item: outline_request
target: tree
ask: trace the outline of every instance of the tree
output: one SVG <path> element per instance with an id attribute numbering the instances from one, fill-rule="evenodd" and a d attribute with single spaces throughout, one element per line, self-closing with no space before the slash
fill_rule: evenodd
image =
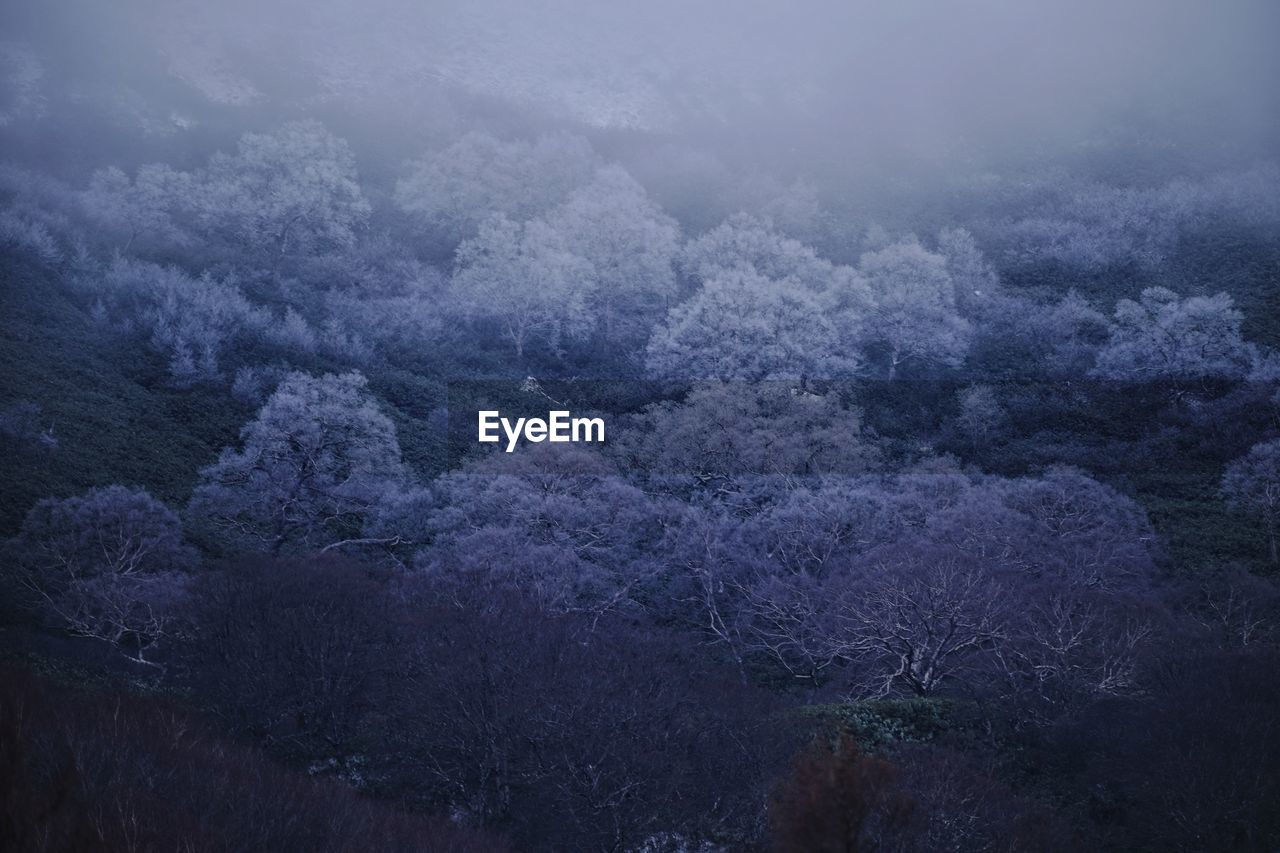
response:
<path id="1" fill-rule="evenodd" d="M 992 647 L 1007 640 L 1009 633 L 1008 594 L 995 573 L 981 563 L 945 548 L 908 546 L 885 548 L 867 560 L 858 574 L 851 576 L 833 616 L 836 628 L 832 638 L 846 649 L 841 654 L 863 665 L 866 683 L 859 688 L 875 696 L 888 696 L 900 690 L 922 697 L 930 696 L 990 660 Z"/>
<path id="2" fill-rule="evenodd" d="M 1145 288 L 1138 301 L 1121 300 L 1117 305 L 1109 341 L 1099 354 L 1096 375 L 1114 379 L 1189 378 L 1212 376 L 1237 378 L 1246 375 L 1252 365 L 1252 351 L 1241 335 L 1242 313 L 1235 308 L 1231 297 L 1224 293 L 1208 297 L 1195 296 L 1184 299 L 1164 287 Z"/>
<path id="3" fill-rule="evenodd" d="M 976 318 L 973 345 L 967 361 L 968 372 L 975 376 L 990 377 L 997 375 L 1016 377 L 1080 377 L 1088 375 L 1095 365 L 1097 353 L 1107 341 L 1111 326 L 1109 320 L 1075 291 L 1070 291 L 1058 303 L 1046 306 L 1035 300 L 1019 294 L 999 293 L 981 306 L 981 317 Z"/>
<path id="4" fill-rule="evenodd" d="M 1144 687 L 1144 669 L 1151 662 L 1150 650 L 1168 639 L 1159 635 L 1155 628 L 1163 614 L 1150 602 L 1133 602 L 1098 591 L 1062 590 L 1032 602 L 1017 626 L 1017 632 L 1003 663 L 1012 664 L 1015 673 L 1020 660 L 1036 697 L 1060 717 L 1098 699 L 1139 694 Z"/>
<path id="5" fill-rule="evenodd" d="M 270 325 L 270 316 L 247 301 L 233 280 L 220 281 L 207 273 L 195 279 L 177 268 L 117 258 L 104 274 L 98 303 L 110 319 L 147 334 L 147 346 L 168 357 L 170 378 L 180 386 L 221 379 L 221 358 L 236 340 L 255 333 L 266 334 Z"/>
<path id="6" fill-rule="evenodd" d="M 864 254 L 858 268 L 868 282 L 871 292 L 869 309 L 861 331 L 863 346 L 876 353 L 885 365 L 887 378 L 894 379 L 903 364 L 956 367 L 961 364 L 968 350 L 972 331 L 969 323 L 957 311 L 954 285 L 944 257 L 928 252 L 915 241 L 906 241 Z"/>
<path id="7" fill-rule="evenodd" d="M 593 329 L 595 319 L 587 307 L 595 271 L 590 263 L 572 252 L 561 233 L 539 219 L 519 224 L 499 215 L 483 222 L 478 235 L 462 244 L 457 253 L 457 269 L 451 283 L 451 300 L 463 316 L 477 321 L 494 323 L 512 346 L 518 359 L 523 358 L 528 344 L 537 338 L 559 354 L 563 338 L 583 338 Z"/>
<path id="8" fill-rule="evenodd" d="M 845 346 L 825 304 L 797 278 L 770 279 L 753 270 L 741 268 L 715 273 L 692 298 L 671 310 L 664 325 L 656 330 L 647 348 L 646 362 L 651 374 L 661 377 L 752 381 L 849 375 L 856 369 L 857 356 Z"/>
<path id="9" fill-rule="evenodd" d="M 724 581 L 734 594 L 719 597 L 717 619 L 744 651 L 814 685 L 836 684 L 851 695 L 931 694 L 981 683 L 1008 684 L 1043 695 L 1119 693 L 1133 688 L 1138 661 L 1151 633 L 1149 614 L 1120 604 L 1151 599 L 1156 573 L 1150 550 L 1151 529 L 1142 511 L 1126 498 L 1074 471 L 1055 468 L 1039 479 L 1002 480 L 931 474 L 836 479 L 770 497 L 760 495 L 736 534 L 726 538 L 727 559 L 744 569 Z"/>
<path id="10" fill-rule="evenodd" d="M 972 235 L 964 228 L 944 228 L 939 235 L 938 241 L 939 253 L 945 258 L 948 272 L 952 281 L 957 309 L 967 317 L 980 316 L 1001 293 L 999 277 L 992 265 L 986 260 Z"/>
<path id="11" fill-rule="evenodd" d="M 822 208 L 817 187 L 806 179 L 800 178 L 785 186 L 770 176 L 760 175 L 758 181 L 748 181 L 744 189 L 750 200 L 744 209 L 757 209 L 773 227 L 790 236 L 812 240 L 822 235 L 827 219 Z"/>
<path id="12" fill-rule="evenodd" d="M 142 166 L 132 180 L 115 166 L 96 172 L 81 201 L 90 217 L 120 234 L 126 252 L 140 239 L 149 244 L 186 246 L 195 232 L 219 252 L 240 259 L 247 251 L 253 259 L 268 261 L 274 270 L 285 258 L 352 248 L 372 209 L 360 190 L 353 155 L 345 141 L 329 133 L 318 121 L 289 122 L 271 134 L 247 133 L 240 137 L 235 153 L 216 152 L 204 168 L 180 173 L 161 163 Z"/>
<path id="13" fill-rule="evenodd" d="M 1139 701 L 1112 703 L 1060 725 L 1064 756 L 1086 750 L 1097 758 L 1086 765 L 1082 783 L 1091 789 L 1111 791 L 1115 802 L 1125 804 L 1125 819 L 1110 834 L 1116 849 L 1147 849 L 1227 851 L 1268 851 L 1280 841 L 1280 815 L 1274 805 L 1280 795 L 1280 778 L 1274 769 L 1280 761 L 1280 730 L 1276 725 L 1276 709 L 1280 707 L 1280 682 L 1268 675 L 1280 669 L 1280 655 L 1272 648 L 1243 652 L 1176 656 L 1162 666 Z"/>
<path id="14" fill-rule="evenodd" d="M 451 145 L 412 164 L 410 174 L 396 182 L 395 199 L 400 208 L 428 226 L 444 249 L 452 249 L 458 242 L 476 236 L 483 221 L 498 213 L 518 222 L 539 217 L 566 200 L 571 192 L 590 183 L 600 162 L 584 138 L 567 134 L 544 135 L 533 141 L 503 141 L 484 133 L 470 132 Z"/>
<path id="15" fill-rule="evenodd" d="M 242 449 L 224 448 L 217 462 L 203 469 L 188 510 L 192 516 L 228 535 L 234 542 L 275 554 L 291 550 L 328 550 L 349 545 L 390 543 L 363 536 L 364 524 L 385 493 L 407 479 L 393 425 L 368 396 L 366 379 L 357 373 L 316 377 L 294 372 L 284 380 L 263 406 L 256 418 L 241 430 Z"/>
<path id="16" fill-rule="evenodd" d="M 398 784 L 447 805 L 453 814 L 509 831 L 520 850 L 632 850 L 663 841 L 697 848 L 713 841 L 744 849 L 757 840 L 767 787 L 789 744 L 776 722 L 770 696 L 740 683 L 732 670 L 704 658 L 681 636 L 616 618 L 599 624 L 573 615 L 550 614 L 509 591 L 469 588 L 438 590 L 430 576 L 417 575 L 408 584 L 410 622 L 400 649 L 407 660 L 389 704 L 382 755 Z"/>
<path id="17" fill-rule="evenodd" d="M 1280 585 L 1251 573 L 1241 566 L 1233 564 L 1184 584 L 1181 610 L 1206 631 L 1207 639 L 1217 648 L 1223 650 L 1241 650 L 1263 646 L 1280 640 Z"/>
<path id="18" fill-rule="evenodd" d="M 688 301 L 671 309 L 665 325 L 656 330 L 647 349 L 647 365 L 654 375 L 698 379 L 760 379 L 844 376 L 855 372 L 860 362 L 856 337 L 867 302 L 866 284 L 852 268 L 832 265 L 799 241 L 780 235 L 766 222 L 741 213 L 684 247 L 679 264 L 686 275 L 702 285 Z"/>
<path id="19" fill-rule="evenodd" d="M 271 134 L 246 133 L 240 138 L 235 154 L 216 153 L 199 176 L 197 220 L 202 226 L 222 239 L 231 251 L 247 249 L 268 255 L 273 268 L 287 256 L 349 248 L 371 212 L 357 180 L 354 157 L 345 141 L 332 135 L 317 121 L 290 122 Z"/>
<path id="20" fill-rule="evenodd" d="M 936 851 L 1012 851 L 1035 850 L 1044 853 L 1068 853 L 1085 847 L 1078 828 L 1063 815 L 1050 810 L 1035 797 L 1023 797 L 991 775 L 995 768 L 984 754 L 930 742 L 898 744 L 892 755 L 899 772 L 897 785 L 913 804 L 910 824 L 898 837 L 898 847 L 884 843 L 879 849 L 892 849 L 908 853 L 932 853 Z"/>
<path id="21" fill-rule="evenodd" d="M 183 214 L 188 212 L 195 190 L 193 175 L 176 171 L 164 164 L 148 164 L 140 167 L 132 180 L 120 168 L 112 166 L 95 172 L 88 189 L 83 195 L 83 203 L 89 216 L 105 229 L 116 232 L 124 241 L 120 251 L 127 254 L 139 239 L 146 245 L 185 246 L 190 242 L 190 236 L 182 226 Z"/>
<path id="22" fill-rule="evenodd" d="M 686 275 L 698 281 L 705 282 L 732 271 L 752 271 L 764 277 L 774 279 L 793 279 L 813 293 L 821 293 L 831 288 L 839 268 L 818 256 L 812 248 L 775 230 L 769 222 L 744 214 L 736 214 L 720 225 L 688 244 L 681 253 L 680 266 Z"/>
<path id="23" fill-rule="evenodd" d="M 1107 343 L 1111 328 L 1105 316 L 1091 305 L 1089 301 L 1074 291 L 1069 291 L 1051 310 L 1043 322 L 1042 343 L 1047 349 L 1044 359 L 1045 368 L 1051 375 L 1086 376 L 1096 363 L 1098 354 Z"/>
<path id="24" fill-rule="evenodd" d="M 983 384 L 976 384 L 963 389 L 957 393 L 959 410 L 956 422 L 962 433 L 969 439 L 972 448 L 976 449 L 991 433 L 999 428 L 1005 419 L 1005 413 L 992 386 Z"/>
<path id="25" fill-rule="evenodd" d="M 1153 553 L 1156 537 L 1146 513 L 1135 501 L 1073 467 L 1055 466 L 1039 477 L 1003 481 L 993 485 L 1001 503 L 1030 521 L 1030 527 L 1012 539 L 1021 555 L 1017 558 L 1033 577 L 1047 578 L 1071 588 L 1150 593 L 1156 574 Z"/>
<path id="26" fill-rule="evenodd" d="M 498 454 L 441 477 L 435 485 L 435 503 L 427 512 L 425 522 L 432 545 L 417 554 L 416 565 L 441 580 L 470 588 L 515 589 L 552 611 L 600 614 L 616 609 L 634 612 L 663 569 L 659 548 L 664 533 L 665 507 L 625 480 L 600 455 L 572 447 L 565 450 L 545 445 L 518 455 Z"/>
<path id="27" fill-rule="evenodd" d="M 859 408 L 841 405 L 836 393 L 810 394 L 785 382 L 753 384 L 715 383 L 694 387 L 683 402 L 660 402 L 648 406 L 612 447 L 628 468 L 661 475 L 691 476 L 704 483 L 754 474 L 771 475 L 856 474 L 875 468 L 880 454 L 865 433 Z"/>
<path id="28" fill-rule="evenodd" d="M 743 532 L 743 540 L 759 549 L 775 572 L 788 576 L 805 575 L 822 580 L 846 571 L 856 558 L 906 535 L 910 525 L 902 510 L 902 497 L 869 476 L 859 477 L 833 477 L 815 486 L 789 490 L 750 519 Z"/>
<path id="29" fill-rule="evenodd" d="M 559 232 L 567 248 L 590 264 L 594 275 L 589 308 L 598 318 L 607 342 L 630 349 L 642 343 L 656 317 L 666 310 L 674 297 L 676 285 L 673 263 L 679 247 L 679 225 L 648 198 L 642 187 L 618 166 L 600 169 L 592 183 L 573 192 L 565 203 L 547 215 L 547 223 Z"/>
<path id="30" fill-rule="evenodd" d="M 1277 541 L 1277 529 L 1280 524 L 1280 439 L 1253 445 L 1247 455 L 1230 464 L 1224 473 L 1221 484 L 1221 493 L 1229 504 L 1257 517 L 1262 521 L 1267 532 L 1269 557 L 1272 564 L 1280 564 L 1280 548 Z"/>
<path id="31" fill-rule="evenodd" d="M 144 491 L 109 485 L 72 498 L 41 500 L 27 515 L 18 534 L 10 544 L 15 555 L 14 569 L 18 583 L 33 599 L 38 609 L 71 633 L 110 642 L 133 660 L 145 663 L 144 653 L 167 634 L 185 587 L 184 572 L 194 564 L 194 552 L 182 543 L 181 525 L 175 514 Z"/>
<path id="32" fill-rule="evenodd" d="M 387 573 L 365 563 L 329 554 L 279 558 L 256 556 L 238 558 L 221 571 L 203 576 L 192 608 L 196 630 L 188 649 L 195 688 L 237 729 L 281 746 L 295 760 L 311 763 L 346 761 L 359 747 L 356 737 L 391 691 L 388 682 L 394 670 L 399 627 L 386 585 Z"/>

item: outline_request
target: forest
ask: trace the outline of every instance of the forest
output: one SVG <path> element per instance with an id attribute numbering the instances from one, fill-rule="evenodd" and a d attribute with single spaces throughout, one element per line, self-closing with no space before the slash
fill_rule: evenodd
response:
<path id="1" fill-rule="evenodd" d="M 18 2 L 0 12 L 0 849 L 19 851 L 611 851 L 615 853 L 1036 853 L 1110 851 L 1271 853 L 1280 848 L 1280 86 L 1280 8 L 1267 0 L 776 2 L 516 0 Z M 573 411 L 573 438 L 533 444 L 503 420 L 553 415 Z"/>

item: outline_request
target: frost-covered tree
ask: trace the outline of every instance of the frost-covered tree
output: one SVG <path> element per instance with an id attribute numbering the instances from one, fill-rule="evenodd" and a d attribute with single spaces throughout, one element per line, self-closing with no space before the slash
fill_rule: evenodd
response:
<path id="1" fill-rule="evenodd" d="M 1070 291 L 1047 314 L 1042 324 L 1041 343 L 1047 350 L 1044 358 L 1046 371 L 1055 375 L 1080 376 L 1087 374 L 1096 362 L 1098 354 L 1107 341 L 1110 331 L 1110 325 L 1105 316 L 1091 305 L 1088 300 L 1074 291 Z"/>
<path id="2" fill-rule="evenodd" d="M 196 185 L 193 174 L 177 171 L 164 164 L 148 164 L 140 167 L 132 179 L 122 170 L 114 166 L 96 171 L 82 199 L 87 215 L 107 233 L 117 235 L 121 252 L 128 253 L 135 244 L 184 246 L 190 242 L 190 236 L 182 226 L 183 218 L 193 200 Z"/>
<path id="3" fill-rule="evenodd" d="M 1278 532 L 1280 525 L 1280 439 L 1254 445 L 1247 455 L 1229 465 L 1222 478 L 1221 492 L 1229 504 L 1257 517 L 1264 523 L 1267 532 L 1269 556 L 1273 564 L 1280 563 L 1280 547 L 1277 542 Z"/>
<path id="4" fill-rule="evenodd" d="M 895 493 L 876 478 L 868 476 L 842 476 L 828 478 L 819 484 L 787 490 L 743 526 L 743 540 L 760 548 L 773 571 L 786 575 L 805 575 L 818 578 L 847 570 L 850 561 L 865 553 L 903 537 L 909 528 L 911 514 L 905 510 L 904 495 Z"/>
<path id="5" fill-rule="evenodd" d="M 1040 477 L 1006 481 L 996 486 L 1001 504 L 1029 520 L 1030 529 L 1012 540 L 1021 554 L 1020 564 L 1037 574 L 1071 587 L 1107 590 L 1149 589 L 1154 572 L 1152 553 L 1155 535 L 1144 510 L 1129 497 L 1074 468 L 1062 466 L 1049 469 Z"/>
<path id="6" fill-rule="evenodd" d="M 1111 325 L 1108 319 L 1075 291 L 1070 291 L 1056 304 L 1046 305 L 1023 294 L 1002 293 L 981 307 L 981 315 L 974 323 L 974 344 L 968 360 L 968 370 L 979 375 L 1082 377 L 1088 375 L 1095 365 L 1097 353 L 1108 341 Z"/>
<path id="7" fill-rule="evenodd" d="M 863 255 L 858 266 L 870 289 L 870 305 L 861 328 L 862 346 L 884 365 L 888 379 L 894 379 L 903 365 L 918 365 L 922 367 L 955 367 L 961 364 L 968 350 L 972 331 L 970 324 L 958 313 L 953 282 L 944 257 L 927 251 L 915 241 L 904 241 Z"/>
<path id="8" fill-rule="evenodd" d="M 215 152 L 205 167 L 183 173 L 163 164 L 142 165 L 132 179 L 116 166 L 97 171 L 79 201 L 87 214 L 116 238 L 126 252 L 139 241 L 146 245 L 188 246 L 199 235 L 213 250 L 238 257 L 247 251 L 252 259 L 276 266 L 284 258 L 351 248 L 372 210 L 359 187 L 353 154 L 346 142 L 330 133 L 316 120 L 289 122 L 272 133 L 246 133 L 240 137 L 235 153 Z"/>
<path id="9" fill-rule="evenodd" d="M 458 250 L 456 271 L 451 283 L 451 300 L 455 310 L 474 322 L 491 323 L 513 348 L 517 358 L 523 358 L 527 344 L 537 339 L 558 353 L 564 339 L 581 339 L 592 331 L 596 319 L 587 308 L 595 274 L 591 264 L 570 250 L 562 233 L 541 220 L 518 223 L 499 215 L 482 224 L 479 235 L 465 242 Z"/>
<path id="10" fill-rule="evenodd" d="M 370 398 L 365 378 L 357 373 L 316 377 L 296 372 L 285 379 L 241 433 L 241 449 L 224 448 L 217 462 L 203 470 L 188 509 L 190 516 L 226 535 L 233 543 L 272 553 L 329 549 L 344 543 L 364 542 L 364 525 L 383 496 L 407 479 L 393 425 Z"/>
<path id="11" fill-rule="evenodd" d="M 607 339 L 629 347 L 642 342 L 654 319 L 666 310 L 676 291 L 674 262 L 679 246 L 679 226 L 646 196 L 644 189 L 621 168 L 609 167 L 600 170 L 592 183 L 573 192 L 565 203 L 549 214 L 546 222 L 559 233 L 568 249 L 591 264 L 593 275 L 592 297 L 589 305 Z"/>
<path id="12" fill-rule="evenodd" d="M 1241 377 L 1249 371 L 1253 358 L 1252 348 L 1244 341 L 1241 333 L 1242 313 L 1236 309 L 1230 296 L 1224 293 L 1183 298 L 1166 287 L 1146 288 L 1138 300 L 1121 300 L 1117 305 L 1109 341 L 1099 354 L 1095 373 L 1101 376 L 1120 379 L 1180 378 L 1209 376 Z"/>
<path id="13" fill-rule="evenodd" d="M 725 270 L 711 277 L 693 297 L 671 310 L 664 325 L 655 330 L 647 349 L 647 366 L 652 375 L 672 378 L 736 380 L 794 379 L 848 375 L 857 368 L 858 358 L 846 345 L 825 301 L 794 277 L 772 279 L 750 269 Z"/>
<path id="14" fill-rule="evenodd" d="M 371 212 L 358 182 L 354 157 L 346 141 L 335 136 L 314 120 L 290 122 L 271 134 L 247 133 L 240 138 L 235 154 L 218 152 L 198 175 L 196 217 L 201 226 L 233 249 L 248 249 L 266 255 L 273 265 L 284 257 L 351 247 Z"/>
<path id="15" fill-rule="evenodd" d="M 799 241 L 781 234 L 765 221 L 746 214 L 736 214 L 717 227 L 688 244 L 681 253 L 680 266 L 686 275 L 696 280 L 705 282 L 729 272 L 749 271 L 770 279 L 792 279 L 815 294 L 824 292 L 835 284 L 836 267 L 818 256 L 814 250 Z"/>
<path id="16" fill-rule="evenodd" d="M 964 228 L 945 228 L 939 233 L 938 244 L 939 252 L 945 259 L 954 290 L 956 304 L 961 313 L 968 317 L 979 315 L 1000 295 L 1000 281 L 994 267 L 986 260 L 972 235 Z"/>
<path id="17" fill-rule="evenodd" d="M 165 634 L 174 616 L 174 606 L 185 587 L 183 572 L 194 564 L 194 551 L 183 544 L 179 517 L 145 491 L 110 485 L 71 498 L 41 500 L 27 515 L 19 533 L 11 542 L 13 571 L 18 582 L 40 611 L 71 633 L 111 642 L 135 660 L 144 661 L 143 653 Z"/>
<path id="18" fill-rule="evenodd" d="M 1121 603 L 1149 598 L 1157 576 L 1149 521 L 1134 502 L 1079 472 L 1061 467 L 1036 478 L 1005 480 L 938 474 L 837 478 L 772 494 L 756 491 L 738 535 L 729 537 L 731 552 L 725 559 L 745 569 L 721 578 L 733 595 L 719 597 L 717 607 L 747 655 L 759 657 L 808 682 L 846 679 L 851 695 L 929 694 L 966 680 L 1015 678 L 1030 687 L 1114 693 L 1132 686 L 1136 649 L 1150 632 L 1143 619 L 1120 613 Z"/>
<path id="19" fill-rule="evenodd" d="M 103 275 L 98 293 L 100 313 L 107 321 L 143 334 L 149 347 L 167 357 L 171 379 L 180 386 L 220 379 L 222 375 L 222 357 L 234 342 L 243 335 L 265 332 L 270 324 L 270 316 L 247 301 L 233 281 L 220 281 L 208 274 L 193 278 L 177 268 L 117 258 Z"/>
<path id="20" fill-rule="evenodd" d="M 600 455 L 573 448 L 563 450 L 546 445 L 518 456 L 497 455 L 441 478 L 434 486 L 436 501 L 425 517 L 433 545 L 417 554 L 416 566 L 470 588 L 521 589 L 552 610 L 600 613 L 619 608 L 632 610 L 663 567 L 658 546 L 664 532 L 661 505 L 625 480 Z"/>
<path id="21" fill-rule="evenodd" d="M 956 420 L 957 426 L 975 448 L 984 441 L 1004 422 L 1005 414 L 994 388 L 990 385 L 978 384 L 963 389 L 957 394 L 958 412 Z"/>
<path id="22" fill-rule="evenodd" d="M 441 151 L 429 155 L 414 163 L 409 174 L 396 183 L 395 199 L 400 208 L 423 222 L 446 248 L 475 235 L 484 221 L 497 213 L 518 221 L 539 217 L 566 199 L 572 191 L 589 183 L 601 162 L 584 138 L 567 134 L 545 135 L 533 141 L 504 141 L 484 133 L 471 132 Z"/>
<path id="23" fill-rule="evenodd" d="M 65 261 L 65 253 L 53 231 L 37 219 L 13 210 L 2 210 L 0 214 L 0 247 L 5 253 L 16 257 L 26 255 L 40 264 L 52 267 Z"/>
<path id="24" fill-rule="evenodd" d="M 628 466 L 661 475 L 691 476 L 704 482 L 750 474 L 778 475 L 853 474 L 873 469 L 880 458 L 876 447 L 866 434 L 860 409 L 841 405 L 835 393 L 826 395 L 807 393 L 789 383 L 729 383 L 715 383 L 693 389 L 684 401 L 652 403 L 637 418 L 633 426 L 623 431 L 613 450 Z"/>

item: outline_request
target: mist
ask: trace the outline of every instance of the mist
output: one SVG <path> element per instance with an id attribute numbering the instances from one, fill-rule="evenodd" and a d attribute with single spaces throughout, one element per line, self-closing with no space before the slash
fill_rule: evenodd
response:
<path id="1" fill-rule="evenodd" d="M 838 178 L 879 168 L 1070 150 L 1097 143 L 1125 122 L 1149 144 L 1186 146 L 1209 155 L 1257 155 L 1276 143 L 1278 61 L 1272 43 L 1280 15 L 1269 2 L 1043 2 L 772 3 L 410 2 L 128 3 L 7 4 L 8 132 L 23 111 L 38 111 L 51 123 L 92 99 L 101 118 L 120 130 L 197 135 L 238 115 L 251 122 L 267 116 L 340 114 L 375 127 L 387 145 L 412 152 L 450 125 L 478 123 L 530 129 L 552 123 L 598 134 L 640 135 L 654 144 L 675 138 L 744 164 Z"/>

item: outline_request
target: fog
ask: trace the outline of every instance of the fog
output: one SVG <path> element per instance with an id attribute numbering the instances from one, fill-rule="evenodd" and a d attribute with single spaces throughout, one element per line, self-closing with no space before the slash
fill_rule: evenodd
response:
<path id="1" fill-rule="evenodd" d="M 5 11 L 6 128 L 12 134 L 24 110 L 53 120 L 90 105 L 123 129 L 140 125 L 154 134 L 187 132 L 287 115 L 339 113 L 376 127 L 382 141 L 411 152 L 460 125 L 574 126 L 590 132 L 639 134 L 652 145 L 675 137 L 737 161 L 832 178 L 878 169 L 1096 145 L 1122 123 L 1149 145 L 1191 145 L 1201 152 L 1258 154 L 1277 140 L 1280 9 L 1266 0 L 1121 0 L 856 3 L 824 2 L 470 2 L 238 2 L 211 4 L 130 0 L 122 3 L 9 3 Z"/>

